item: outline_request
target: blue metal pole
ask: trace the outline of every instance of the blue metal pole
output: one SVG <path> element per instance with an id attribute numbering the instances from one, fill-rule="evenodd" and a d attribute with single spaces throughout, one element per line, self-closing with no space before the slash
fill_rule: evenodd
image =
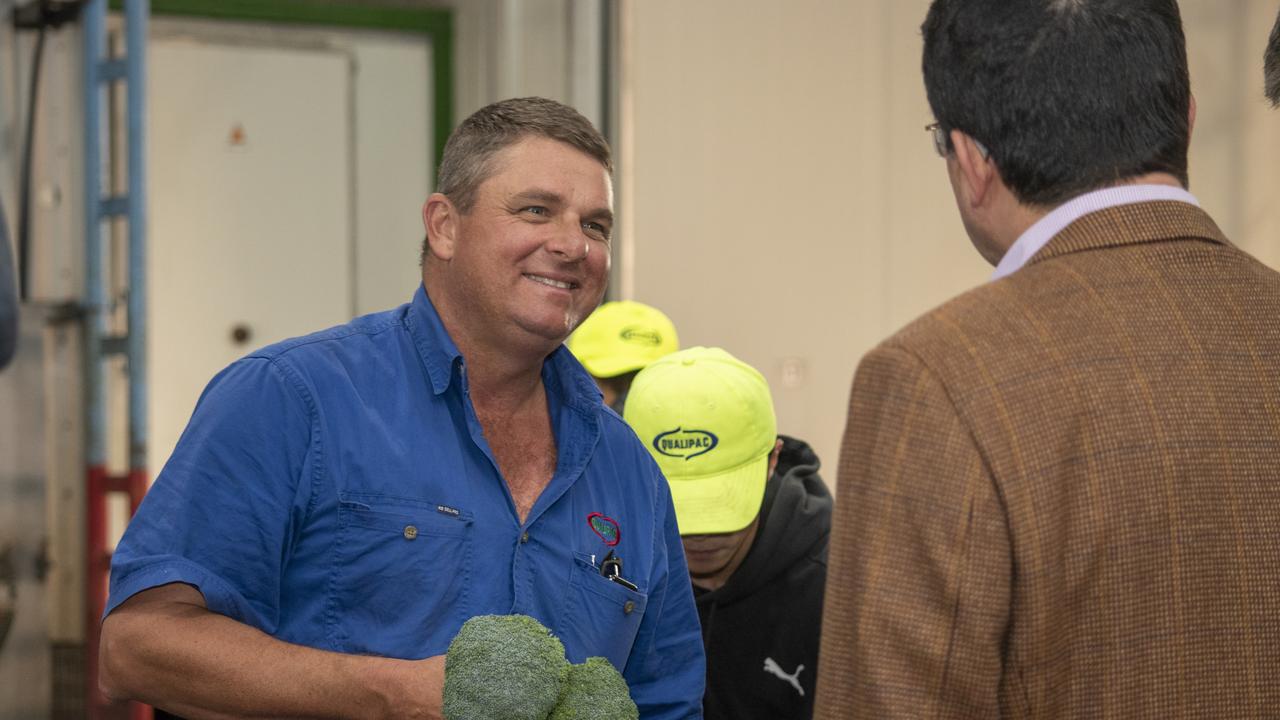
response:
<path id="1" fill-rule="evenodd" d="M 85 274 L 85 356 L 86 400 L 88 420 L 86 451 L 89 467 L 102 466 L 106 463 L 104 365 L 102 361 L 102 343 L 105 330 L 105 294 L 103 274 L 103 252 L 101 238 L 102 160 L 102 89 L 99 72 L 103 54 L 106 18 L 106 0 L 91 0 L 82 11 L 84 92 L 84 170 Z"/>
<path id="2" fill-rule="evenodd" d="M 149 0 L 125 0 L 125 15 L 127 56 L 128 178 L 129 278 L 128 317 L 129 324 L 128 345 L 130 468 L 136 470 L 146 468 L 147 440 L 147 409 L 146 234 L 147 220 L 146 169 L 146 62 L 148 35 Z"/>

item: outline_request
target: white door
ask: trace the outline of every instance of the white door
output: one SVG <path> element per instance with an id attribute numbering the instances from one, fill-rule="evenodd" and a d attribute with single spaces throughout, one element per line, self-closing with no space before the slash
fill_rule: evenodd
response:
<path id="1" fill-rule="evenodd" d="M 430 39 L 418 34 L 320 29 L 159 18 L 151 27 L 148 166 L 150 186 L 148 268 L 149 472 L 154 478 L 171 452 L 207 380 L 230 362 L 262 345 L 348 321 L 352 316 L 407 303 L 419 282 L 420 206 L 432 188 L 432 76 Z"/>
<path id="2" fill-rule="evenodd" d="M 150 471 L 154 476 L 171 452 L 203 387 L 216 372 L 254 347 L 347 321 L 353 315 L 350 70 L 350 58 L 341 52 L 220 45 L 185 39 L 155 39 L 150 48 L 149 166 L 150 198 L 148 273 Z"/>

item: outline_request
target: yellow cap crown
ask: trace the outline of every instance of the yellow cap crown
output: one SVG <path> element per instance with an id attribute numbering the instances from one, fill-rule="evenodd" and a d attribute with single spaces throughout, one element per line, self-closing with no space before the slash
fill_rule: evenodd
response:
<path id="1" fill-rule="evenodd" d="M 656 308 L 633 301 L 617 301 L 603 304 L 584 320 L 566 342 L 567 347 L 593 376 L 607 378 L 642 369 L 650 363 L 678 349 L 678 339 L 674 325 L 668 317 Z"/>
<path id="2" fill-rule="evenodd" d="M 646 445 L 669 482 L 682 535 L 736 532 L 748 526 L 759 512 L 767 479 L 769 457 L 777 439 L 776 420 L 768 384 L 760 373 L 722 349 L 696 347 L 665 356 L 638 373 L 625 406 L 625 418 Z"/>

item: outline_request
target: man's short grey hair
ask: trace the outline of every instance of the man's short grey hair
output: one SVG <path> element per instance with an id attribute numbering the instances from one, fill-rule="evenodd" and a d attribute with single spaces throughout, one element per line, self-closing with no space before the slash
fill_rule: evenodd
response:
<path id="1" fill-rule="evenodd" d="M 467 118 L 452 132 L 442 154 L 436 187 L 437 191 L 447 196 L 462 213 L 472 210 L 479 186 L 494 173 L 494 158 L 504 149 L 528 137 L 543 137 L 562 142 L 597 160 L 607 172 L 612 172 L 611 150 L 608 143 L 591 122 L 573 108 L 553 100 L 539 97 L 523 97 L 496 102 L 480 109 Z M 429 254 L 428 239 L 424 238 L 419 262 L 425 262 Z"/>
<path id="2" fill-rule="evenodd" d="M 1265 74 L 1265 91 L 1273 106 L 1280 107 L 1280 14 L 1278 14 L 1276 24 L 1272 30 L 1266 52 L 1264 56 L 1265 60 L 1264 70 Z"/>
<path id="3" fill-rule="evenodd" d="M 608 143 L 590 122 L 573 108 L 538 96 L 505 100 L 491 104 L 474 113 L 460 124 L 451 135 L 444 149 L 438 177 L 437 190 L 447 196 L 463 212 L 468 212 L 473 206 L 478 188 L 493 172 L 493 159 L 500 151 L 530 136 L 543 137 L 563 142 L 597 160 L 607 171 L 612 172 L 611 153 Z"/>

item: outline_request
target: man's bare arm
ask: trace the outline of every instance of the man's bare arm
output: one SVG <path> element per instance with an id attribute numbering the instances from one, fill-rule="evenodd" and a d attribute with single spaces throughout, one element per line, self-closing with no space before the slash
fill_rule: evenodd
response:
<path id="1" fill-rule="evenodd" d="M 195 720 L 241 718 L 441 718 L 444 656 L 412 661 L 334 653 L 282 642 L 252 627 L 208 610 L 201 592 L 186 584 L 169 584 L 138 593 L 115 609 L 105 620 L 102 627 L 99 684 L 109 698 L 139 700 Z"/>

